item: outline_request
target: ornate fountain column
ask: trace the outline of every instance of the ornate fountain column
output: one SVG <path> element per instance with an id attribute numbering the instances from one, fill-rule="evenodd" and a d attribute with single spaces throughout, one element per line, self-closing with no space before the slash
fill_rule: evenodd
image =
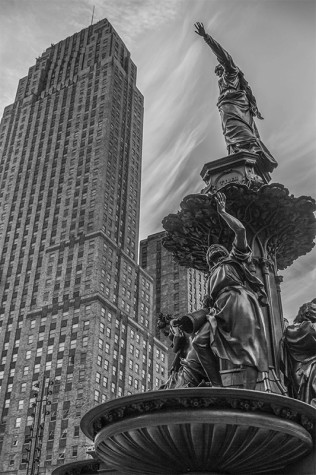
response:
<path id="1" fill-rule="evenodd" d="M 214 195 L 218 191 L 224 192 L 227 199 L 227 210 L 241 221 L 247 230 L 247 239 L 252 249 L 253 257 L 251 271 L 264 283 L 269 305 L 263 309 L 269 354 L 269 381 L 258 385 L 257 389 L 285 394 L 284 387 L 280 382 L 281 376 L 279 370 L 279 345 L 284 329 L 282 306 L 280 295 L 280 286 L 281 278 L 277 273 L 290 265 L 300 256 L 312 250 L 315 233 L 315 220 L 313 212 L 316 208 L 314 199 L 305 196 L 296 198 L 281 184 L 268 184 L 257 167 L 258 157 L 253 154 L 240 152 L 240 153 L 208 163 L 203 167 L 201 175 L 207 185 L 200 194 L 186 196 L 180 204 L 180 211 L 164 218 L 163 225 L 167 233 L 164 243 L 165 247 L 172 252 L 179 264 L 208 272 L 205 256 L 208 246 L 213 243 L 223 244 L 229 251 L 232 245 L 233 235 L 230 229 L 217 215 Z M 222 362 L 222 375 L 225 386 L 242 386 L 241 374 L 239 385 L 236 370 L 230 363 Z M 235 369 L 230 374 L 229 369 Z"/>

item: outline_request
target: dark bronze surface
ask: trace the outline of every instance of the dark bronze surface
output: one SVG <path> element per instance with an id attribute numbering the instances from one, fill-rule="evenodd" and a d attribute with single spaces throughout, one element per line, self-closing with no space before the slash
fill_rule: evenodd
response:
<path id="1" fill-rule="evenodd" d="M 245 78 L 243 73 L 237 66 L 229 54 L 213 37 L 206 33 L 202 23 L 195 23 L 196 33 L 203 38 L 217 58 L 219 62 L 215 69 L 215 73 L 218 77 L 219 95 L 217 106 L 219 110 L 222 123 L 222 128 L 226 143 L 228 154 L 232 154 L 243 150 L 257 154 L 264 164 L 267 170 L 271 171 L 277 166 L 277 162 L 262 142 L 260 138 L 258 130 L 255 123 L 255 117 L 262 120 L 263 118 L 257 107 L 256 100 L 248 83 Z"/>
<path id="2" fill-rule="evenodd" d="M 227 197 L 227 210 L 239 218 L 245 226 L 248 234 L 248 240 L 252 238 L 251 234 L 255 235 L 257 240 L 260 240 L 261 246 L 267 250 L 271 265 L 277 265 L 277 269 L 282 270 L 289 266 L 299 257 L 311 251 L 314 246 L 313 240 L 316 233 L 316 220 L 313 213 L 316 209 L 315 201 L 312 197 L 303 196 L 296 198 L 282 185 L 275 183 L 264 185 L 257 191 L 253 191 L 243 184 L 228 184 L 222 189 Z M 169 214 L 163 221 L 163 227 L 168 232 L 163 242 L 164 247 L 173 253 L 174 257 L 180 265 L 197 269 L 207 273 L 208 269 L 205 257 L 210 237 L 214 242 L 218 241 L 230 250 L 233 239 L 233 234 L 230 229 L 221 222 L 216 212 L 214 200 L 210 196 L 199 194 L 193 194 L 185 197 L 180 205 L 180 211 L 176 214 Z"/>
<path id="3" fill-rule="evenodd" d="M 283 355 L 284 371 L 287 376 L 287 383 L 289 390 L 289 394 L 293 397 L 310 404 L 316 407 L 316 298 L 311 301 L 306 303 L 300 307 L 298 314 L 294 320 L 293 324 L 289 325 L 285 328 L 284 335 L 282 341 Z"/>

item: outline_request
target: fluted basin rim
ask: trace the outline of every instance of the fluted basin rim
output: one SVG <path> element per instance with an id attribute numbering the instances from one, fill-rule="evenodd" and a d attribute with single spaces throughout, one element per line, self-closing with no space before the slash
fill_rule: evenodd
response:
<path id="1" fill-rule="evenodd" d="M 183 388 L 177 389 L 153 391 L 126 396 L 98 405 L 86 413 L 81 421 L 81 431 L 93 441 L 99 430 L 116 422 L 145 413 L 155 412 L 161 408 L 167 409 L 173 407 L 196 409 L 202 407 L 211 409 L 224 408 L 233 408 L 242 412 L 249 411 L 275 415 L 283 419 L 291 420 L 303 426 L 314 438 L 316 421 L 316 409 L 308 404 L 285 396 L 257 391 L 232 388 Z"/>

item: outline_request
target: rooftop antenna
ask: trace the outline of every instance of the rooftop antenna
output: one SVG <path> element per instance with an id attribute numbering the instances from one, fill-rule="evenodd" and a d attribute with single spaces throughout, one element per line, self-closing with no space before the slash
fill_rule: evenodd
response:
<path id="1" fill-rule="evenodd" d="M 93 6 L 92 16 L 91 21 L 91 25 L 92 27 L 94 16 L 95 6 Z"/>

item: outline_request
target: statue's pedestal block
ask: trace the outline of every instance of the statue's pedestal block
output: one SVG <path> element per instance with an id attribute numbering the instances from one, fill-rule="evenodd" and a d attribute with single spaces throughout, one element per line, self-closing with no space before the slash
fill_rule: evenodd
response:
<path id="1" fill-rule="evenodd" d="M 249 186 L 249 187 L 260 186 L 269 183 L 270 179 L 270 175 L 262 166 L 260 156 L 257 154 L 242 151 L 213 161 L 205 164 L 200 174 L 207 186 L 204 192 L 214 192 L 219 190 L 230 183 L 237 183 Z"/>
<path id="2" fill-rule="evenodd" d="M 156 391 L 120 398 L 91 409 L 82 419 L 81 428 L 87 437 L 94 440 L 96 453 L 99 459 L 122 474 L 160 474 L 208 473 L 241 475 L 272 474 L 283 473 L 284 468 L 303 459 L 312 451 L 316 417 L 316 409 L 304 403 L 282 396 L 255 391 L 219 388 L 187 388 L 170 390 Z"/>

